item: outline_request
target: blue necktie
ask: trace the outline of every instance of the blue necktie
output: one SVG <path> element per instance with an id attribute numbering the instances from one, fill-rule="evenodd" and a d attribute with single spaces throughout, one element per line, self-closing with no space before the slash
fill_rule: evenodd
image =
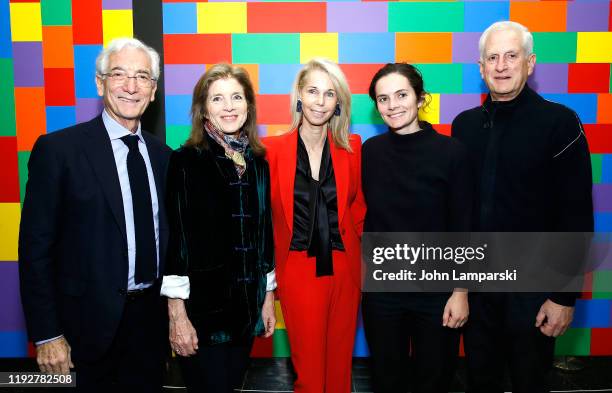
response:
<path id="1" fill-rule="evenodd" d="M 138 284 L 145 282 L 150 282 L 155 280 L 157 271 L 157 257 L 151 195 L 146 167 L 144 159 L 140 153 L 138 146 L 139 137 L 136 135 L 126 135 L 120 139 L 128 146 L 129 150 L 127 158 L 127 167 L 132 197 L 133 216 L 134 220 L 136 249 L 135 266 L 135 283 Z"/>

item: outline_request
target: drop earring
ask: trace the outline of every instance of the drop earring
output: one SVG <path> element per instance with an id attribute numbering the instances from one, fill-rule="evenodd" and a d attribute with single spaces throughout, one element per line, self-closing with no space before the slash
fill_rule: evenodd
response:
<path id="1" fill-rule="evenodd" d="M 296 112 L 302 112 L 302 102 L 299 98 L 297 101 L 296 108 Z"/>
<path id="2" fill-rule="evenodd" d="M 341 111 L 340 104 L 337 104 L 335 108 L 334 113 L 335 116 L 339 116 L 341 115 Z"/>

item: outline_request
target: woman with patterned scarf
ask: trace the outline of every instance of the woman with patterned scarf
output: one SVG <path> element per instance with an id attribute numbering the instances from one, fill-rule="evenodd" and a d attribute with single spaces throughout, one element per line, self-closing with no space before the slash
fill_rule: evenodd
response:
<path id="1" fill-rule="evenodd" d="M 270 337 L 274 330 L 275 320 L 273 291 L 276 287 L 270 202 L 270 178 L 268 165 L 264 158 L 265 150 L 258 137 L 256 125 L 255 93 L 245 69 L 227 64 L 218 64 L 211 67 L 199 80 L 194 89 L 191 111 L 192 131 L 184 145 L 171 155 L 167 177 L 167 207 L 170 236 L 162 293 L 168 300 L 170 345 L 177 355 L 188 391 L 226 393 L 241 386 L 248 364 L 254 336 Z"/>

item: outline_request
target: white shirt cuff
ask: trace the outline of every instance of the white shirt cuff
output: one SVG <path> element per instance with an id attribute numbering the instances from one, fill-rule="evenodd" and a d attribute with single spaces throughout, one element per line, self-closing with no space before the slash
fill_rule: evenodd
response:
<path id="1" fill-rule="evenodd" d="M 160 294 L 169 298 L 188 299 L 190 294 L 190 287 L 189 276 L 184 276 L 170 275 L 165 277 L 164 275 Z"/>
<path id="2" fill-rule="evenodd" d="M 267 273 L 267 282 L 266 291 L 271 291 L 275 290 L 277 286 L 275 270 L 270 271 L 272 272 Z"/>

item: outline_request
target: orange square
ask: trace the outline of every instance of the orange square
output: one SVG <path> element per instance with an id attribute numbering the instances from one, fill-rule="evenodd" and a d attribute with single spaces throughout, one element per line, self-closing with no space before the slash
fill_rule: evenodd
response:
<path id="1" fill-rule="evenodd" d="M 248 73 L 255 92 L 255 94 L 259 94 L 259 65 L 257 64 L 235 64 L 245 69 Z"/>
<path id="2" fill-rule="evenodd" d="M 271 124 L 267 126 L 267 132 L 266 136 L 272 136 L 281 135 L 290 131 L 291 124 Z"/>
<path id="3" fill-rule="evenodd" d="M 45 103 L 45 97 L 44 88 L 40 87 L 15 87 L 16 132 L 17 138 L 17 147 L 18 151 L 30 151 L 38 136 L 45 134 L 46 126 Z"/>
<path id="4" fill-rule="evenodd" d="M 396 33 L 396 62 L 419 63 L 452 63 L 452 33 Z"/>
<path id="5" fill-rule="evenodd" d="M 599 94 L 598 97 L 597 120 L 597 123 L 602 124 L 612 124 L 612 94 Z"/>
<path id="6" fill-rule="evenodd" d="M 42 44 L 43 48 L 43 68 L 74 68 L 73 45 L 72 26 L 43 26 L 43 40 Z"/>
<path id="7" fill-rule="evenodd" d="M 567 6 L 567 1 L 521 2 L 510 2 L 510 19 L 524 25 L 532 32 L 562 32 L 566 31 Z"/>

